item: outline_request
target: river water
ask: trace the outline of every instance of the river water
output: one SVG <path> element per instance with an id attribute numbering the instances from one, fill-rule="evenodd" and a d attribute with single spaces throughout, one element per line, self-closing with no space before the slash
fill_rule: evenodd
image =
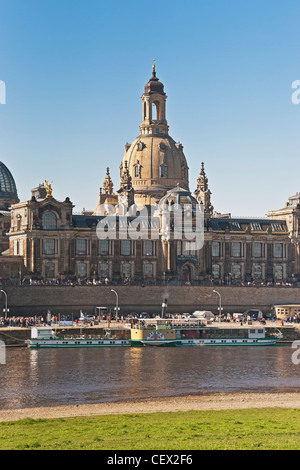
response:
<path id="1" fill-rule="evenodd" d="M 17 408 L 90 403 L 193 394 L 213 392 L 283 392 L 300 391 L 300 365 L 293 364 L 292 355 L 295 351 L 288 345 L 283 346 L 237 347 L 124 348 L 62 349 L 33 350 L 25 348 L 8 348 L 6 355 L 6 365 L 0 365 L 0 408 Z"/>

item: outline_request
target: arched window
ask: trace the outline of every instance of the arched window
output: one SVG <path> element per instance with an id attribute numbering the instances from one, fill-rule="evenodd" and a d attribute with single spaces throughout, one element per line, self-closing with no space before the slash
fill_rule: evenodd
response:
<path id="1" fill-rule="evenodd" d="M 134 174 L 135 178 L 140 178 L 141 176 L 141 166 L 138 160 L 137 162 L 134 166 Z"/>
<path id="2" fill-rule="evenodd" d="M 159 103 L 157 102 L 153 102 L 152 105 L 152 120 L 154 120 L 158 121 L 159 119 Z"/>
<path id="3" fill-rule="evenodd" d="M 44 212 L 42 216 L 42 226 L 43 230 L 56 230 L 57 228 L 57 219 L 55 214 L 51 212 L 47 211 L 49 212 Z"/>
<path id="4" fill-rule="evenodd" d="M 17 218 L 17 231 L 20 231 L 21 229 L 21 225 L 22 219 L 20 215 L 18 213 Z"/>

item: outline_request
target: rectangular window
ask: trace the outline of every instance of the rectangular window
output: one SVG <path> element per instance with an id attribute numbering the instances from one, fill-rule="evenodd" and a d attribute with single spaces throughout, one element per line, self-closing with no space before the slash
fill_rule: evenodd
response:
<path id="1" fill-rule="evenodd" d="M 241 277 L 241 266 L 237 264 L 233 265 L 232 266 L 232 277 L 235 279 L 240 279 Z"/>
<path id="2" fill-rule="evenodd" d="M 101 263 L 100 266 L 100 277 L 103 278 L 107 278 L 109 275 L 109 265 L 106 263 Z"/>
<path id="3" fill-rule="evenodd" d="M 283 278 L 283 267 L 280 265 L 276 265 L 274 269 L 274 276 L 276 280 L 282 280 Z"/>
<path id="4" fill-rule="evenodd" d="M 255 242 L 254 244 L 253 242 L 253 257 L 257 258 L 261 258 L 262 256 L 262 243 Z"/>
<path id="5" fill-rule="evenodd" d="M 124 240 L 122 241 L 121 242 L 121 254 L 125 256 L 131 255 L 131 241 L 129 240 Z"/>
<path id="6" fill-rule="evenodd" d="M 232 245 L 232 256 L 235 257 L 241 257 L 241 243 L 239 242 L 233 242 Z"/>
<path id="7" fill-rule="evenodd" d="M 255 264 L 253 267 L 253 278 L 256 279 L 261 279 L 262 277 L 262 266 L 258 264 Z"/>
<path id="8" fill-rule="evenodd" d="M 83 240 L 79 239 L 81 240 L 77 240 L 77 254 L 80 255 L 86 255 L 87 253 L 87 240 Z"/>
<path id="9" fill-rule="evenodd" d="M 220 243 L 218 242 L 212 242 L 212 256 L 215 257 L 219 257 L 220 255 Z"/>
<path id="10" fill-rule="evenodd" d="M 105 256 L 109 255 L 109 240 L 100 240 L 99 243 L 99 253 L 101 256 Z"/>
<path id="11" fill-rule="evenodd" d="M 189 241 L 183 241 L 183 250 L 182 254 L 185 255 L 195 255 L 195 249 L 193 249 L 193 247 L 194 243 L 192 243 Z"/>
<path id="12" fill-rule="evenodd" d="M 45 265 L 45 277 L 48 278 L 54 278 L 55 276 L 55 267 L 54 263 L 48 262 Z"/>
<path id="13" fill-rule="evenodd" d="M 148 276 L 152 276 L 153 274 L 153 264 L 151 263 L 146 263 L 145 266 L 145 275 Z"/>
<path id="14" fill-rule="evenodd" d="M 153 256 L 153 241 L 150 240 L 146 240 L 144 243 L 144 255 L 147 256 Z"/>
<path id="15" fill-rule="evenodd" d="M 23 255 L 23 240 L 14 240 L 14 255 Z"/>
<path id="16" fill-rule="evenodd" d="M 19 266 L 15 264 L 12 264 L 10 267 L 10 277 L 15 279 L 19 277 L 20 273 L 19 272 Z"/>
<path id="17" fill-rule="evenodd" d="M 18 240 L 14 240 L 14 255 L 19 255 L 19 242 Z"/>
<path id="18" fill-rule="evenodd" d="M 160 168 L 160 177 L 164 178 L 167 177 L 167 167 L 163 165 L 161 165 Z"/>
<path id="19" fill-rule="evenodd" d="M 277 258 L 283 258 L 283 244 L 281 243 L 275 243 L 274 246 L 274 257 Z"/>
<path id="20" fill-rule="evenodd" d="M 124 278 L 125 277 L 130 277 L 131 273 L 131 264 L 129 263 L 124 263 L 122 266 L 122 270 Z"/>
<path id="21" fill-rule="evenodd" d="M 78 263 L 78 275 L 81 276 L 86 276 L 87 272 L 87 265 L 84 263 Z"/>
<path id="22" fill-rule="evenodd" d="M 43 253 L 47 255 L 54 255 L 55 253 L 55 240 L 53 239 L 44 239 L 43 242 Z"/>
<path id="23" fill-rule="evenodd" d="M 212 267 L 212 274 L 214 279 L 219 279 L 220 277 L 220 265 L 216 264 L 213 264 Z"/>

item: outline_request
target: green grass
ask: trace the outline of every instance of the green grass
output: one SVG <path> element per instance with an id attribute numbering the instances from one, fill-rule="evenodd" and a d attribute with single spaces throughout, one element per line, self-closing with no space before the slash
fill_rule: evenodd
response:
<path id="1" fill-rule="evenodd" d="M 112 415 L 87 418 L 53 419 L 28 419 L 12 422 L 0 423 L 0 450 L 113 450 L 252 450 L 300 450 L 300 409 L 265 408 L 259 409 L 220 411 L 199 411 L 126 415 Z"/>

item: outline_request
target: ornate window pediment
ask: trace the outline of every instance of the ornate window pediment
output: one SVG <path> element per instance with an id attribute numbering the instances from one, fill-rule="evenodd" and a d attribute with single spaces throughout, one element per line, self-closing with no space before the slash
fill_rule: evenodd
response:
<path id="1" fill-rule="evenodd" d="M 138 151 L 142 151 L 146 146 L 142 141 L 138 141 L 137 144 L 137 149 Z"/>

